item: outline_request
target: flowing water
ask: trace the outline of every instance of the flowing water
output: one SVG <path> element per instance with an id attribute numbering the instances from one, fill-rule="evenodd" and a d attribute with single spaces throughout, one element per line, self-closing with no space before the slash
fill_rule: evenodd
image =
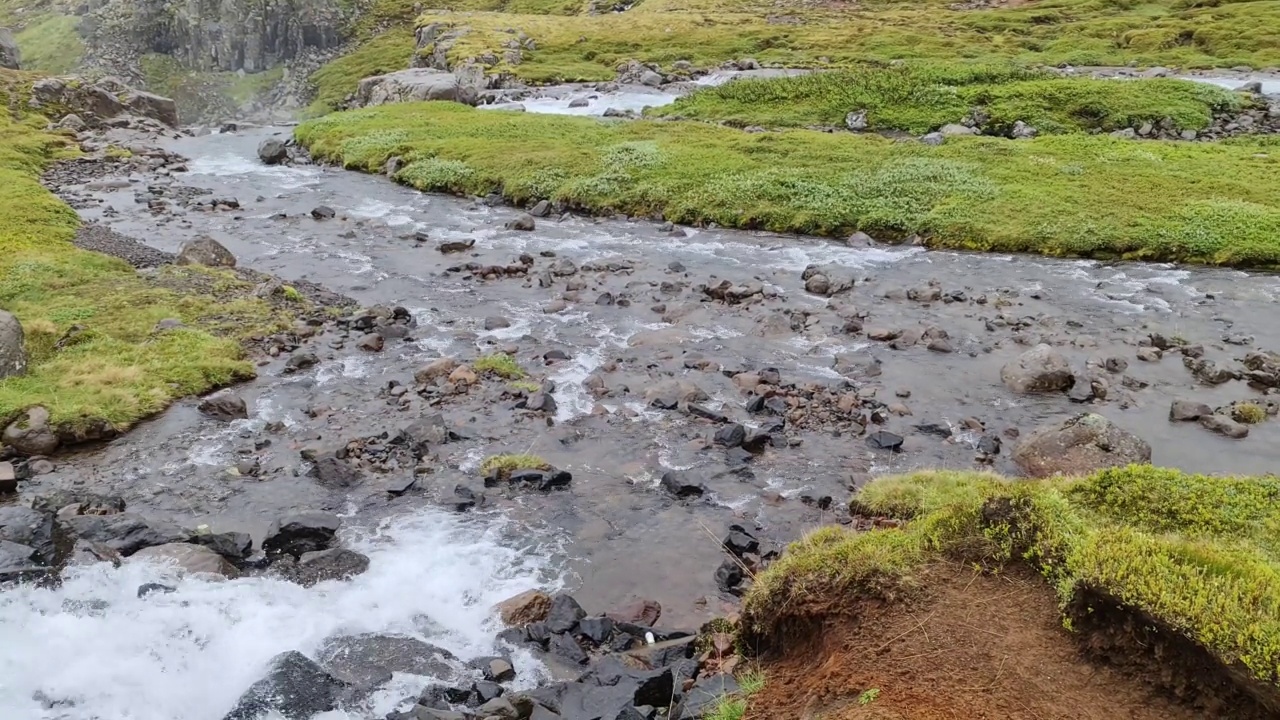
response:
<path id="1" fill-rule="evenodd" d="M 248 266 L 290 279 L 309 279 L 368 304 L 404 305 L 419 323 L 412 339 L 373 355 L 320 338 L 320 366 L 284 376 L 281 358 L 260 367 L 260 378 L 234 390 L 249 400 L 253 418 L 226 425 L 202 416 L 186 401 L 111 444 L 66 458 L 55 473 L 31 481 L 32 492 L 75 486 L 122 494 L 135 512 L 256 535 L 282 512 L 323 507 L 345 514 L 348 541 L 371 556 L 371 571 L 351 581 L 306 589 L 261 577 L 218 583 L 170 577 L 165 569 L 135 564 L 84 569 L 56 590 L 25 588 L 0 594 L 0 706 L 6 719 L 218 720 L 274 653 L 313 650 L 330 635 L 373 630 L 414 634 L 467 658 L 493 651 L 491 604 L 530 586 L 567 587 L 593 613 L 641 595 L 662 601 L 665 625 L 689 627 L 732 606 L 711 578 L 722 557 L 716 539 L 731 522 L 747 522 L 768 542 L 780 543 L 835 517 L 850 488 L 878 474 L 932 466 L 973 467 L 977 433 L 958 431 L 945 441 L 921 424 L 957 429 L 976 416 L 993 432 L 1031 427 L 1081 411 L 1064 397 L 1014 397 L 1001 384 L 999 367 L 1039 339 L 1055 341 L 1078 367 L 1091 358 L 1127 357 L 1132 384 L 1115 379 L 1109 400 L 1087 406 L 1149 440 L 1156 463 L 1207 472 L 1269 472 L 1280 458 L 1280 422 L 1263 423 L 1245 441 L 1228 441 L 1193 424 L 1168 423 L 1169 399 L 1183 396 L 1217 405 L 1258 395 L 1240 383 L 1202 387 L 1175 358 L 1148 364 L 1135 359 L 1136 344 L 1151 331 L 1183 336 L 1226 365 L 1252 347 L 1280 348 L 1280 327 L 1274 323 L 1280 281 L 1270 275 L 1211 269 L 940 252 L 711 229 L 688 229 L 676 238 L 648 219 L 541 218 L 533 233 L 503 227 L 518 211 L 454 197 L 419 194 L 380 178 L 314 166 L 263 168 L 253 150 L 268 130 L 175 140 L 191 171 L 171 181 L 238 198 L 242 210 L 153 216 L 134 197 L 157 179 L 137 176 L 124 188 L 81 192 L 102 202 L 84 215 L 170 252 L 197 234 L 212 234 Z M 697 383 L 727 416 L 754 426 L 730 377 L 701 367 L 777 368 L 787 381 L 829 383 L 840 380 L 833 361 L 841 353 L 865 353 L 880 359 L 879 396 L 911 411 L 888 419 L 885 427 L 907 437 L 902 454 L 872 450 L 862 439 L 820 425 L 794 428 L 789 445 L 768 450 L 744 472 L 714 472 L 702 502 L 678 503 L 655 488 L 662 473 L 670 469 L 723 470 L 724 454 L 708 444 L 709 425 L 683 414 L 647 408 L 644 389 L 671 375 Z M 376 476 L 356 491 L 337 492 L 313 482 L 296 451 L 310 441 L 374 436 L 438 410 L 470 437 L 442 446 L 437 467 L 418 492 L 392 498 Z M 496 388 L 434 408 L 388 402 L 387 381 L 411 382 L 414 368 L 443 354 L 466 358 L 505 347 L 540 380 L 553 380 L 558 407 L 551 422 L 521 416 Z M 535 452 L 575 474 L 569 491 L 544 494 L 494 491 L 489 510 L 464 516 L 439 509 L 432 500 L 457 484 L 473 482 L 481 458 L 499 452 Z M 522 254 L 601 267 L 575 275 L 586 285 L 563 312 L 543 312 L 565 287 L 539 288 L 535 277 L 486 280 L 449 269 L 469 261 L 506 265 Z M 841 301 L 869 312 L 868 325 L 944 328 L 956 352 L 941 355 L 920 345 L 900 349 L 839 333 Z M 855 290 L 833 302 L 804 292 L 800 274 L 810 263 L 836 263 L 858 278 Z M 737 306 L 704 300 L 699 283 L 759 281 L 764 298 Z M 930 283 L 990 302 L 915 303 L 900 292 Z M 227 468 L 246 453 L 262 461 L 262 479 L 229 477 Z M 178 586 L 174 594 L 136 598 L 138 584 L 162 580 Z M 448 240 L 475 240 L 471 255 L 440 255 L 435 245 Z M 378 698 L 383 713 L 421 679 L 399 678 L 404 684 Z M 336 209 L 339 219 L 316 222 L 307 213 L 318 204 Z M 518 658 L 523 683 L 542 672 L 532 658 Z M 547 350 L 564 350 L 569 361 L 544 365 Z M 486 331 L 487 316 L 504 316 L 510 327 Z M 591 377 L 605 377 L 607 396 L 590 392 Z M 995 468 L 1012 471 L 1005 452 Z M 1016 329 L 998 317 L 1025 319 Z"/>

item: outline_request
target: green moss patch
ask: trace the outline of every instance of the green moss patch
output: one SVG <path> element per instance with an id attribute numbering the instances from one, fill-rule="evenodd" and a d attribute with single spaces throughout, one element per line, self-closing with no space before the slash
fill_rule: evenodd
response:
<path id="1" fill-rule="evenodd" d="M 1040 253 L 1053 256 L 1116 257 L 1258 267 L 1280 266 L 1280 141 L 1262 139 L 1204 143 L 1136 141 L 1077 133 L 1019 141 L 985 137 L 952 138 L 938 148 L 876 136 L 796 130 L 752 133 L 696 122 L 625 122 L 473 109 L 449 103 L 407 103 L 336 114 L 300 125 L 295 136 L 319 158 L 376 173 L 393 154 L 407 162 L 397 179 L 419 189 L 482 195 L 498 189 L 513 203 L 546 198 L 595 213 L 661 214 L 673 222 L 825 235 L 861 230 L 886 239 L 920 233 L 932 247 Z"/>
<path id="2" fill-rule="evenodd" d="M 1145 466 L 1130 466 L 1083 478 L 1044 482 L 1016 482 L 981 473 L 927 472 L 872 482 L 853 499 L 861 511 L 904 518 L 904 528 L 859 533 L 824 527 L 793 545 L 783 557 L 759 577 L 745 600 L 743 627 L 758 637 L 769 637 L 796 622 L 819 618 L 862 597 L 891 597 L 911 590 L 916 570 L 943 557 L 997 569 L 1009 562 L 1027 562 L 1056 587 L 1064 608 L 1087 598 L 1105 597 L 1194 642 L 1228 668 L 1241 669 L 1275 696 L 1280 690 L 1280 489 L 1278 478 L 1210 477 Z"/>
<path id="3" fill-rule="evenodd" d="M 507 380 L 520 380 L 527 375 L 512 356 L 504 353 L 495 353 L 480 357 L 472 364 L 472 368 L 479 374 L 491 374 Z"/>
<path id="4" fill-rule="evenodd" d="M 485 459 L 480 466 L 481 475 L 488 476 L 496 472 L 499 476 L 504 477 L 509 475 L 513 472 L 521 470 L 549 470 L 552 466 L 544 459 L 539 456 L 530 454 L 506 454 L 491 456 Z"/>

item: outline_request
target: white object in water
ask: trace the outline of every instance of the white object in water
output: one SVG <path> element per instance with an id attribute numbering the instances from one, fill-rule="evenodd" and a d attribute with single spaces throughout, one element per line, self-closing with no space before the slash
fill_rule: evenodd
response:
<path id="1" fill-rule="evenodd" d="M 649 645 L 655 644 L 656 640 L 654 634 L 651 632 L 646 632 L 645 637 L 646 643 Z"/>

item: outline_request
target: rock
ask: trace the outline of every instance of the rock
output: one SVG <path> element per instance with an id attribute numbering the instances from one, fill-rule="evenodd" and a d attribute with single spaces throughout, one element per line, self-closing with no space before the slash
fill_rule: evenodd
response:
<path id="1" fill-rule="evenodd" d="M 854 287 L 855 281 L 853 270 L 835 263 L 810 264 L 802 271 L 801 278 L 806 284 L 806 291 L 825 296 L 833 296 L 846 292 Z"/>
<path id="2" fill-rule="evenodd" d="M 1232 439 L 1241 439 L 1247 437 L 1249 433 L 1249 427 L 1224 415 L 1208 414 L 1199 418 L 1199 422 L 1206 429 Z"/>
<path id="3" fill-rule="evenodd" d="M 1207 404 L 1179 399 L 1175 399 L 1171 404 L 1169 415 L 1169 420 L 1175 422 L 1196 421 L 1203 417 L 1214 414 L 1212 410 Z"/>
<path id="4" fill-rule="evenodd" d="M 0 506 L 0 539 L 32 548 L 41 563 L 50 565 L 55 564 L 57 560 L 55 516 L 53 512 L 37 510 L 17 505 Z"/>
<path id="5" fill-rule="evenodd" d="M 215 397 L 206 398 L 197 406 L 200 412 L 222 421 L 229 421 L 237 419 L 245 419 L 249 418 L 246 402 L 240 396 L 232 394 L 226 394 Z"/>
<path id="6" fill-rule="evenodd" d="M 450 241 L 444 242 L 438 245 L 438 251 L 443 254 L 450 254 L 464 252 L 474 247 L 475 243 L 475 239 L 469 239 L 465 241 Z"/>
<path id="7" fill-rule="evenodd" d="M 221 267 L 234 268 L 237 263 L 235 256 L 216 240 L 206 235 L 202 235 L 185 243 L 180 250 L 175 261 L 177 265 L 200 265 L 208 267 Z"/>
<path id="8" fill-rule="evenodd" d="M 90 566 L 102 562 L 107 562 L 116 567 L 121 567 L 122 559 L 119 553 L 99 543 L 78 539 L 74 544 L 66 560 L 67 566 Z"/>
<path id="9" fill-rule="evenodd" d="M 716 432 L 714 438 L 714 442 L 719 445 L 731 448 L 741 446 L 746 437 L 746 430 L 744 426 L 738 423 L 730 423 L 719 428 Z"/>
<path id="10" fill-rule="evenodd" d="M 59 447 L 60 439 L 49 425 L 49 412 L 41 406 L 34 406 L 23 413 L 5 428 L 0 440 L 19 454 L 28 456 L 43 455 L 50 455 Z"/>
<path id="11" fill-rule="evenodd" d="M 21 53 L 18 45 L 11 31 L 7 28 L 0 28 L 0 68 L 15 70 L 21 69 Z"/>
<path id="12" fill-rule="evenodd" d="M 876 431 L 868 435 L 865 442 L 870 447 L 874 449 L 889 450 L 893 452 L 900 452 L 904 441 L 903 437 L 894 433 L 883 431 Z"/>
<path id="13" fill-rule="evenodd" d="M 941 127 L 938 132 L 945 137 L 977 135 L 978 131 L 974 128 L 960 124 L 954 123 L 950 123 Z"/>
<path id="14" fill-rule="evenodd" d="M 1017 139 L 1030 139 L 1037 136 L 1038 131 L 1035 127 L 1031 126 L 1020 120 L 1014 123 L 1011 134 L 1012 138 Z"/>
<path id="15" fill-rule="evenodd" d="M 589 640 L 597 646 L 602 645 L 607 641 L 613 633 L 615 626 L 615 621 L 607 617 L 588 617 L 579 621 L 577 632 L 583 637 Z"/>
<path id="16" fill-rule="evenodd" d="M 557 412 L 557 404 L 552 395 L 545 392 L 536 392 L 529 395 L 525 402 L 525 409 L 532 411 L 539 411 L 553 415 Z"/>
<path id="17" fill-rule="evenodd" d="M 84 131 L 88 127 L 86 122 L 78 115 L 74 113 L 70 113 L 64 117 L 54 126 L 59 129 L 66 130 L 77 133 Z"/>
<path id="18" fill-rule="evenodd" d="M 1159 362 L 1163 354 L 1160 349 L 1153 347 L 1142 347 L 1137 350 L 1136 356 L 1138 360 L 1145 362 Z"/>
<path id="19" fill-rule="evenodd" d="M 530 209 L 529 214 L 536 218 L 546 217 L 550 214 L 551 208 L 550 202 L 546 200 L 540 200 Z"/>
<path id="20" fill-rule="evenodd" d="M 806 281 L 805 288 L 808 292 L 825 296 L 830 292 L 830 281 L 826 276 L 819 273 L 813 275 Z"/>
<path id="21" fill-rule="evenodd" d="M 718 588 L 722 591 L 737 595 L 740 586 L 744 579 L 744 575 L 741 566 L 736 562 L 732 560 L 725 560 L 717 569 L 714 575 L 714 579 Z"/>
<path id="22" fill-rule="evenodd" d="M 449 677 L 456 674 L 450 662 L 456 662 L 456 657 L 446 650 L 414 638 L 387 634 L 368 633 L 328 639 L 318 653 L 317 658 L 326 671 L 340 681 L 360 689 L 372 689 L 391 679 L 394 672 L 435 677 Z"/>
<path id="23" fill-rule="evenodd" d="M 498 697 L 490 700 L 479 706 L 476 711 L 480 717 L 486 720 L 514 720 L 520 716 L 514 705 L 508 700 L 502 697 Z"/>
<path id="24" fill-rule="evenodd" d="M 583 665 L 587 664 L 589 657 L 578 643 L 568 632 L 552 635 L 549 645 L 549 653 L 567 662 L 571 665 Z"/>
<path id="25" fill-rule="evenodd" d="M 671 379 L 658 382 L 645 390 L 645 401 L 648 406 L 664 409 L 674 409 L 682 403 L 696 403 L 710 399 L 707 393 L 691 382 L 680 380 Z"/>
<path id="26" fill-rule="evenodd" d="M 357 342 L 357 347 L 361 350 L 368 352 L 380 352 L 384 349 L 385 341 L 383 335 L 376 333 L 369 333 L 362 336 Z"/>
<path id="27" fill-rule="evenodd" d="M 498 603 L 495 607 L 504 623 L 509 626 L 521 626 L 545 620 L 550 610 L 552 602 L 551 596 L 538 590 L 529 590 Z"/>
<path id="28" fill-rule="evenodd" d="M 740 558 L 748 554 L 754 554 L 759 552 L 759 541 L 741 526 L 736 524 L 730 526 L 728 535 L 722 540 L 722 544 L 727 551 Z"/>
<path id="29" fill-rule="evenodd" d="M 651 70 L 647 70 L 641 74 L 639 80 L 641 84 L 651 87 L 657 87 L 663 84 L 663 79 L 661 75 Z"/>
<path id="30" fill-rule="evenodd" d="M 930 146 L 937 146 L 942 145 L 945 141 L 945 136 L 939 132 L 932 132 L 925 135 L 920 138 L 921 143 Z"/>
<path id="31" fill-rule="evenodd" d="M 740 691 L 739 685 L 733 675 L 725 673 L 700 678 L 684 696 L 670 714 L 670 720 L 699 720 L 709 716 L 726 696 L 734 695 Z"/>
<path id="32" fill-rule="evenodd" d="M 12 462 L 0 462 L 0 494 L 11 494 L 18 492 L 18 484 L 19 480 L 18 473 Z"/>
<path id="33" fill-rule="evenodd" d="M 328 549 L 333 542 L 341 522 L 338 517 L 330 513 L 313 511 L 295 514 L 280 518 L 272 523 L 262 544 L 262 550 L 270 556 L 290 555 L 297 558 L 305 553 Z"/>
<path id="34" fill-rule="evenodd" d="M 49 568 L 41 564 L 34 548 L 6 540 L 0 540 L 0 583 L 17 582 L 32 580 L 43 576 L 49 572 Z"/>
<path id="35" fill-rule="evenodd" d="M 225 559 L 210 548 L 195 544 L 180 542 L 142 548 L 132 555 L 131 562 L 136 560 L 154 562 L 176 566 L 184 573 L 193 574 L 215 575 L 230 579 L 239 578 L 240 572 Z"/>
<path id="36" fill-rule="evenodd" d="M 448 443 L 450 439 L 450 433 L 442 413 L 435 413 L 419 418 L 401 430 L 397 439 L 408 446 L 415 458 L 421 458 L 429 454 L 432 447 Z"/>
<path id="37" fill-rule="evenodd" d="M 310 353 L 300 353 L 292 356 L 286 361 L 284 369 L 284 374 L 291 374 L 318 364 L 320 359 L 314 354 Z"/>
<path id="38" fill-rule="evenodd" d="M 17 318 L 8 312 L 0 310 L 0 379 L 7 377 L 23 375 L 26 371 L 28 361 L 23 328 Z"/>
<path id="39" fill-rule="evenodd" d="M 552 633 L 572 632 L 580 619 L 586 617 L 586 612 L 573 597 L 563 593 L 559 593 L 552 597 L 545 622 L 548 630 Z"/>
<path id="40" fill-rule="evenodd" d="M 241 532 L 227 532 L 223 533 L 212 533 L 196 534 L 190 539 L 191 543 L 207 547 L 223 557 L 233 562 L 237 562 L 248 558 L 252 553 L 252 539 L 249 534 Z"/>
<path id="41" fill-rule="evenodd" d="M 1001 376 L 1004 383 L 1010 390 L 1021 394 L 1057 392 L 1070 389 L 1074 381 L 1074 376 L 1066 359 L 1048 344 L 1040 344 L 1004 366 L 1001 371 Z"/>
<path id="42" fill-rule="evenodd" d="M 927 349 L 930 351 L 944 354 L 953 352 L 953 347 L 947 339 L 943 338 L 938 338 L 928 342 Z"/>
<path id="43" fill-rule="evenodd" d="M 347 686 L 325 671 L 322 667 L 299 652 L 291 651 L 276 656 L 271 660 L 262 678 L 249 687 L 223 720 L 257 720 L 263 715 L 274 711 L 287 720 L 309 720 L 317 714 L 335 710 Z"/>
<path id="44" fill-rule="evenodd" d="M 100 544 L 127 557 L 147 547 L 186 542 L 192 534 L 175 524 L 150 519 L 131 513 L 117 513 L 109 515 L 76 515 L 62 519 L 63 523 L 75 537 Z"/>
<path id="45" fill-rule="evenodd" d="M 1040 428 L 1022 441 L 1013 452 L 1013 460 L 1023 472 L 1032 477 L 1046 477 L 1057 474 L 1068 475 L 1083 475 L 1103 468 L 1146 463 L 1151 461 L 1151 449 L 1149 444 L 1100 415 L 1087 413 L 1070 418 L 1065 421 Z"/>
<path id="46" fill-rule="evenodd" d="M 312 209 L 310 213 L 314 220 L 328 220 L 336 217 L 336 212 L 332 207 L 321 205 Z"/>
<path id="47" fill-rule="evenodd" d="M 701 497 L 708 489 L 704 485 L 696 481 L 685 471 L 672 470 L 663 474 L 660 484 L 663 489 L 677 498 L 686 499 Z"/>
<path id="48" fill-rule="evenodd" d="M 484 330 L 489 331 L 508 328 L 511 326 L 510 320 L 501 316 L 489 316 L 484 318 L 483 323 Z"/>
<path id="49" fill-rule="evenodd" d="M 372 77 L 367 77 L 359 81 L 355 95 L 356 104 L 361 107 L 401 102 L 430 101 L 450 101 L 468 105 L 476 105 L 484 82 L 483 71 L 472 72 L 460 67 L 456 73 L 430 68 L 411 68 Z"/>
<path id="50" fill-rule="evenodd" d="M 523 231 L 532 231 L 536 228 L 536 223 L 532 215 L 526 214 L 521 215 L 515 219 L 506 223 L 505 227 L 510 230 Z"/>
<path id="51" fill-rule="evenodd" d="M 516 672 L 513 665 L 508 659 L 499 657 L 488 658 L 478 664 L 483 676 L 486 681 L 490 682 L 499 683 L 508 682 L 516 678 Z"/>
<path id="52" fill-rule="evenodd" d="M 333 580 L 341 581 L 349 579 L 367 571 L 371 560 L 361 553 L 343 548 L 332 548 L 303 553 L 299 559 L 291 577 L 293 581 L 305 587 L 310 587 L 321 582 Z"/>
<path id="53" fill-rule="evenodd" d="M 867 117 L 867 110 L 860 110 L 847 113 L 845 119 L 845 125 L 848 130 L 855 132 L 859 132 L 865 130 L 868 126 Z"/>
<path id="54" fill-rule="evenodd" d="M 414 378 L 416 383 L 423 385 L 429 384 L 441 378 L 447 378 L 450 374 L 458 365 L 454 358 L 443 357 L 435 360 L 419 368 L 414 374 Z"/>

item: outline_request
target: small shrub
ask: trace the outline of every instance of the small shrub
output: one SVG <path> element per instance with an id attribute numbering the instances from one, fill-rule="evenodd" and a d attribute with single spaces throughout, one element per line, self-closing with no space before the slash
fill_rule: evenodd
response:
<path id="1" fill-rule="evenodd" d="M 294 287 L 290 285 L 284 285 L 281 289 L 282 295 L 286 301 L 297 303 L 302 302 L 304 298 L 300 292 Z"/>
<path id="2" fill-rule="evenodd" d="M 480 474 L 488 476 L 496 471 L 501 476 L 505 476 L 517 470 L 549 470 L 552 466 L 546 460 L 538 456 L 530 454 L 507 454 L 491 456 L 485 459 L 480 466 Z"/>
<path id="3" fill-rule="evenodd" d="M 1232 416 L 1236 421 L 1247 424 L 1257 424 L 1263 422 L 1266 418 L 1266 410 L 1258 404 L 1249 402 L 1251 403 L 1240 403 L 1235 405 L 1232 410 Z"/>
<path id="4" fill-rule="evenodd" d="M 520 380 L 526 376 L 525 371 L 521 368 L 513 357 L 504 353 L 496 353 L 480 357 L 471 365 L 475 372 L 479 374 L 492 374 L 507 380 Z"/>

